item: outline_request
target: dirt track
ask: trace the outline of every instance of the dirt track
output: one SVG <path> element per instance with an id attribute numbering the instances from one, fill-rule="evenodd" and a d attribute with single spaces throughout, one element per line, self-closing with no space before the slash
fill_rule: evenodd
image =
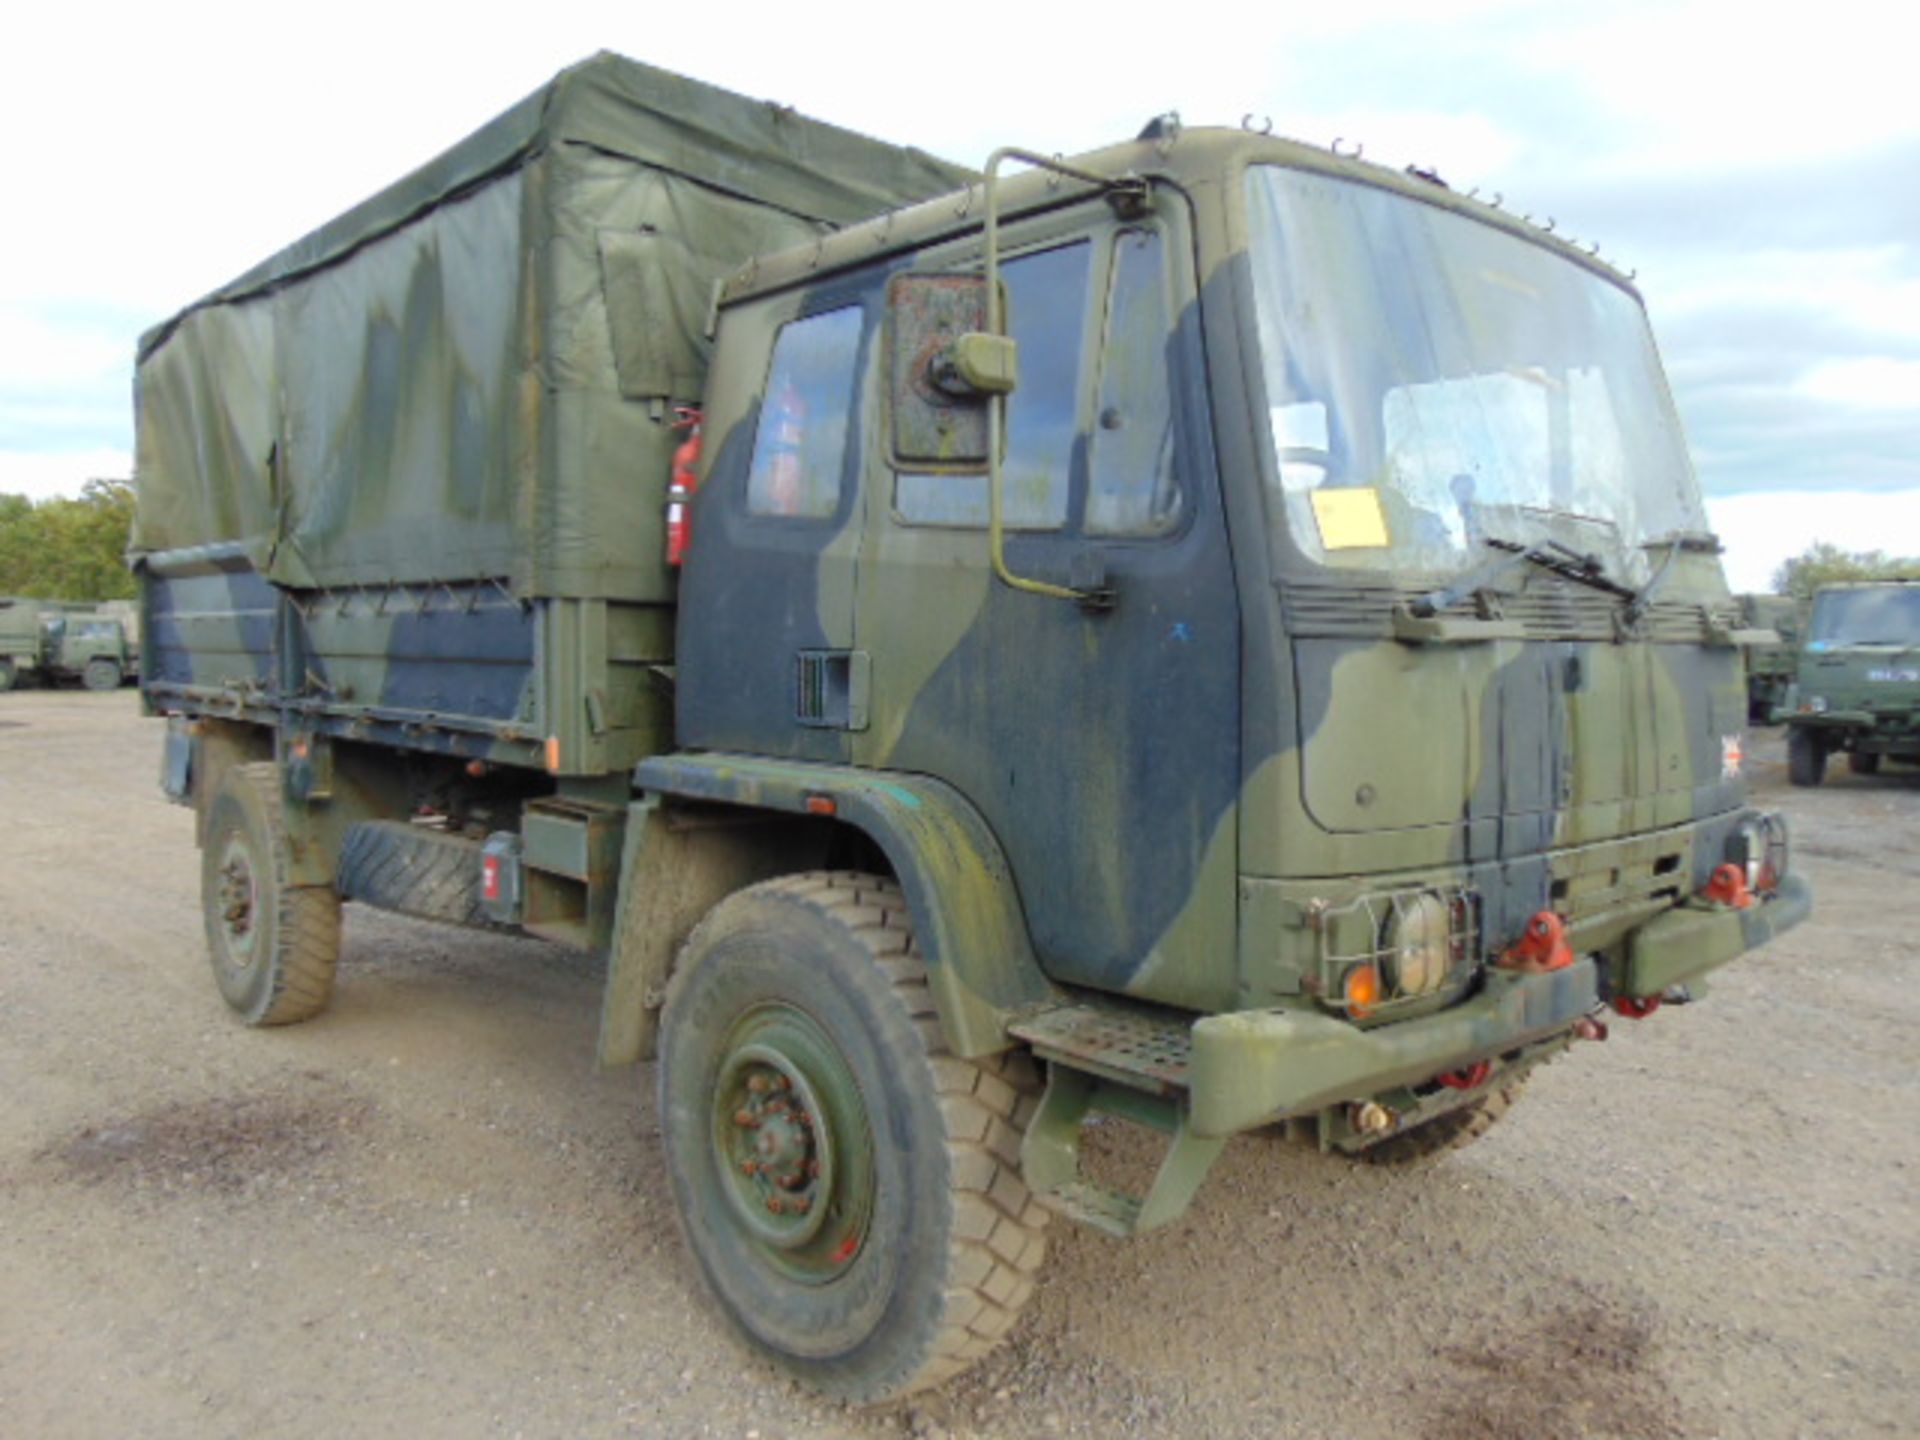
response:
<path id="1" fill-rule="evenodd" d="M 158 795 L 158 724 L 138 719 L 133 695 L 0 695 L 0 1206 L 0 1435 L 15 1437 L 818 1435 L 1468 1437 L 1910 1436 L 1920 1432 L 1920 1086 L 1920 775 L 1835 776 L 1821 792 L 1787 791 L 1776 739 L 1755 742 L 1760 790 L 1793 814 L 1799 860 L 1819 890 L 1816 921 L 1722 973 L 1708 1002 L 1632 1024 L 1546 1068 L 1510 1117 L 1478 1146 L 1417 1173 L 1381 1173 L 1255 1138 L 1235 1142 L 1186 1220 L 1152 1238 L 1120 1245 L 1056 1222 L 1045 1285 L 1009 1346 L 949 1391 L 876 1414 L 845 1411 L 805 1396 L 746 1356 L 708 1306 L 678 1236 L 651 1118 L 651 1075 L 593 1071 L 597 978 L 592 963 L 557 948 L 445 931 L 350 907 L 337 1001 L 316 1023 L 263 1033 L 233 1023 L 205 973 L 190 814 Z"/>

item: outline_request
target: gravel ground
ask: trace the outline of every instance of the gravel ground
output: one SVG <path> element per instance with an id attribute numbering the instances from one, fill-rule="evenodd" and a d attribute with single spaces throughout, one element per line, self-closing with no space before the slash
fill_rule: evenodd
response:
<path id="1" fill-rule="evenodd" d="M 598 976 L 590 960 L 541 944 L 446 931 L 350 907 L 337 1001 L 315 1023 L 253 1032 L 230 1019 L 205 973 L 190 815 L 157 793 L 159 725 L 139 719 L 134 696 L 27 692 L 0 696 L 0 1254 L 0 1435 L 12 1437 L 837 1436 L 1563 1437 L 1920 1435 L 1920 1139 L 1913 1121 L 1920 1039 L 1920 775 L 1836 776 L 1815 793 L 1786 789 L 1778 735 L 1754 737 L 1758 790 L 1793 814 L 1800 863 L 1819 891 L 1816 920 L 1721 974 L 1708 1002 L 1629 1023 L 1540 1072 L 1513 1113 L 1477 1146 L 1410 1173 L 1375 1171 L 1254 1136 L 1234 1142 L 1183 1222 L 1128 1244 L 1056 1223 L 1046 1282 L 1008 1346 L 948 1390 L 879 1412 L 853 1412 L 804 1395 L 745 1354 L 710 1308 L 677 1233 L 652 1116 L 651 1075 L 593 1070 Z M 1099 1140 L 1121 1169 L 1151 1164 L 1149 1149 L 1115 1126 Z"/>

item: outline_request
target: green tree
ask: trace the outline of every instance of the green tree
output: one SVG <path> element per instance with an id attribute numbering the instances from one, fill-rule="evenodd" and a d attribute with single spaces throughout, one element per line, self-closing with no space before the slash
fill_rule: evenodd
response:
<path id="1" fill-rule="evenodd" d="M 136 588 L 124 560 L 131 529 L 134 505 L 132 484 L 119 480 L 88 480 L 78 498 L 58 497 L 36 503 L 19 495 L 0 495 L 0 593 L 80 602 L 133 597 Z"/>
<path id="2" fill-rule="evenodd" d="M 1819 586 L 1830 583 L 1859 580 L 1920 579 L 1920 558 L 1891 556 L 1882 551 L 1846 552 L 1827 542 L 1815 542 L 1798 556 L 1789 559 L 1776 569 L 1772 583 L 1775 591 L 1806 602 Z"/>

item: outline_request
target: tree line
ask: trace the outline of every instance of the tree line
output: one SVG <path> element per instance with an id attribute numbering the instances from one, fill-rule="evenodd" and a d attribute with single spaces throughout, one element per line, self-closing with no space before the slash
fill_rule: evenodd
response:
<path id="1" fill-rule="evenodd" d="M 135 502 L 130 482 L 120 480 L 88 480 L 78 498 L 53 498 L 36 502 L 22 495 L 0 494 L 0 594 L 86 602 L 133 597 L 134 580 L 125 563 Z"/>
<path id="2" fill-rule="evenodd" d="M 1893 556 L 1881 551 L 1846 552 L 1827 542 L 1815 542 L 1799 555 L 1786 561 L 1776 569 L 1773 578 L 1773 591 L 1806 602 L 1820 585 L 1840 582 L 1862 580 L 1920 580 L 1920 557 Z"/>

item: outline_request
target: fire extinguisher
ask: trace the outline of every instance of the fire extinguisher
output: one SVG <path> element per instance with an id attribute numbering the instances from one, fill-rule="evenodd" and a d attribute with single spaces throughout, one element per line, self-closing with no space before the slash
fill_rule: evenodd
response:
<path id="1" fill-rule="evenodd" d="M 695 470 L 702 448 L 702 412 L 698 407 L 676 406 L 675 428 L 689 432 L 674 452 L 670 480 L 666 496 L 665 531 L 665 562 L 670 568 L 682 565 L 691 536 L 691 504 L 697 484 Z"/>

